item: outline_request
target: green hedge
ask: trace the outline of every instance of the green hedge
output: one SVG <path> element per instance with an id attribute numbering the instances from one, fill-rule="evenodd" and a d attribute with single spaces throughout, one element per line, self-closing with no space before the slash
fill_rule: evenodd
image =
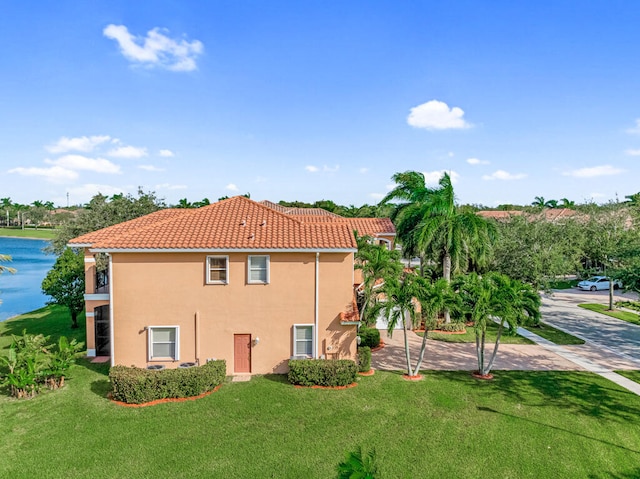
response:
<path id="1" fill-rule="evenodd" d="M 439 331 L 448 332 L 461 332 L 466 330 L 466 324 L 463 322 L 453 322 L 451 323 L 438 323 L 432 326 L 430 329 L 434 329 Z"/>
<path id="2" fill-rule="evenodd" d="M 362 347 L 377 348 L 380 344 L 380 332 L 378 329 L 372 328 L 361 327 L 358 333 L 361 339 L 360 346 Z"/>
<path id="3" fill-rule="evenodd" d="M 295 360 L 289 360 L 289 370 L 288 379 L 293 384 L 305 386 L 312 386 L 316 385 L 333 387 L 340 386 L 346 386 L 355 382 L 357 373 L 357 366 L 354 360 L 350 360 L 297 359 Z"/>
<path id="4" fill-rule="evenodd" d="M 371 351 L 370 347 L 366 346 L 362 347 L 362 346 L 358 348 L 358 368 L 360 372 L 368 372 L 371 368 Z"/>
<path id="5" fill-rule="evenodd" d="M 209 362 L 201 366 L 188 368 L 168 369 L 157 371 L 125 366 L 115 366 L 110 369 L 109 376 L 112 386 L 112 395 L 113 399 L 127 403 L 138 404 L 148 402 L 159 399 L 192 397 L 212 390 L 224 381 L 226 376 L 226 363 L 223 359 Z"/>

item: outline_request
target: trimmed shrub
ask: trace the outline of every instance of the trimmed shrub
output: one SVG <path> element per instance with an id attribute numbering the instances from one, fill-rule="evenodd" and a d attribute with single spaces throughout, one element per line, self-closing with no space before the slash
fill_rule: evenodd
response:
<path id="1" fill-rule="evenodd" d="M 168 369 L 156 371 L 133 367 L 115 366 L 110 369 L 109 376 L 112 386 L 112 396 L 115 400 L 127 403 L 138 404 L 166 398 L 182 398 L 195 396 L 212 390 L 217 386 L 224 382 L 226 375 L 226 363 L 223 359 L 209 362 L 199 367 Z"/>
<path id="2" fill-rule="evenodd" d="M 380 332 L 378 329 L 372 328 L 361 327 L 358 333 L 361 339 L 360 346 L 362 347 L 377 348 L 380 344 Z"/>
<path id="3" fill-rule="evenodd" d="M 298 360 L 289 360 L 289 367 L 288 380 L 293 384 L 305 386 L 312 386 L 316 385 L 333 387 L 340 386 L 346 386 L 355 382 L 357 373 L 357 367 L 355 361 L 351 360 L 302 359 Z"/>
<path id="4" fill-rule="evenodd" d="M 371 351 L 370 347 L 366 346 L 362 347 L 362 346 L 358 348 L 357 358 L 358 356 L 358 366 L 359 372 L 368 372 L 371 368 Z"/>
<path id="5" fill-rule="evenodd" d="M 466 326 L 464 322 L 454 322 L 450 323 L 439 323 L 435 325 L 433 329 L 440 331 L 447 332 L 461 332 L 466 330 Z"/>

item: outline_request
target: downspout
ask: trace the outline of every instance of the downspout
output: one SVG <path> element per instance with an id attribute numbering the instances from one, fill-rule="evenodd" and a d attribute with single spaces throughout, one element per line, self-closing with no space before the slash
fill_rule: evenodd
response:
<path id="1" fill-rule="evenodd" d="M 314 358 L 317 359 L 318 357 L 318 343 L 319 311 L 319 262 L 320 252 L 316 252 L 315 271 L 315 303 L 314 326 Z"/>
<path id="2" fill-rule="evenodd" d="M 194 323 L 195 330 L 194 334 L 195 346 L 195 361 L 198 366 L 200 365 L 199 356 L 199 313 L 197 310 L 195 313 L 195 325 Z"/>
<path id="3" fill-rule="evenodd" d="M 109 324 L 110 346 L 110 363 L 111 367 L 115 366 L 114 349 L 114 306 L 113 304 L 114 292 L 112 256 L 108 252 L 107 254 L 109 261 Z"/>

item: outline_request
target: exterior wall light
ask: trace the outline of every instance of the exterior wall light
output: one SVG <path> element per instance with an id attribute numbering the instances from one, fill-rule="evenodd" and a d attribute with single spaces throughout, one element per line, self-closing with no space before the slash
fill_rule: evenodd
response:
<path id="1" fill-rule="evenodd" d="M 260 340 L 260 339 L 261 338 L 257 337 L 253 340 L 254 346 L 255 346 L 259 344 Z"/>

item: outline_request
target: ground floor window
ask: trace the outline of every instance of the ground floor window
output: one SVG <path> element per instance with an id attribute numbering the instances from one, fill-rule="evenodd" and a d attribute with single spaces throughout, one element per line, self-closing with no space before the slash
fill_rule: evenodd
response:
<path id="1" fill-rule="evenodd" d="M 300 356 L 313 357 L 313 325 L 293 325 L 293 335 L 294 339 L 293 346 L 294 356 Z"/>
<path id="2" fill-rule="evenodd" d="M 154 326 L 148 328 L 149 336 L 149 360 L 179 360 L 179 327 L 175 326 L 166 326 L 158 327 Z"/>

